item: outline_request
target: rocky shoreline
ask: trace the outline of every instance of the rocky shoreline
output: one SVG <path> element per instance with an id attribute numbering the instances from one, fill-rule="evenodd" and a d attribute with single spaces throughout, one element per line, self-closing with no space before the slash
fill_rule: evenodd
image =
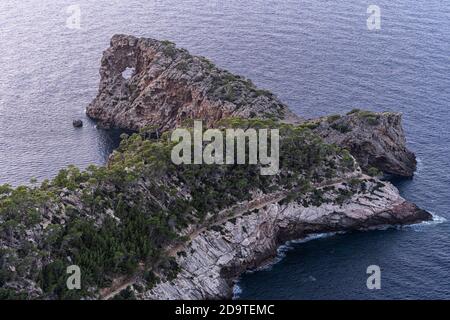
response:
<path id="1" fill-rule="evenodd" d="M 212 126 L 223 119 L 233 117 L 273 119 L 288 123 L 306 124 L 327 142 L 348 148 L 364 170 L 374 167 L 385 173 L 405 177 L 412 177 L 416 168 L 415 155 L 407 149 L 401 114 L 393 112 L 378 113 L 354 109 L 344 116 L 334 115 L 318 119 L 307 120 L 295 114 L 271 92 L 257 88 L 250 80 L 217 67 L 205 58 L 191 55 L 184 49 L 180 49 L 170 42 L 124 35 L 116 35 L 112 37 L 110 47 L 103 54 L 100 71 L 101 79 L 97 96 L 87 108 L 87 115 L 98 122 L 99 126 L 107 128 L 116 127 L 129 130 L 136 130 L 151 127 L 160 132 L 182 126 L 190 119 L 200 119 L 208 126 Z M 124 78 L 122 74 L 130 68 L 134 71 L 129 78 Z"/>
<path id="2" fill-rule="evenodd" d="M 115 127 L 139 132 L 125 137 L 104 168 L 92 166 L 83 171 L 73 167 L 63 169 L 52 181 L 44 181 L 41 186 L 13 188 L 0 185 L 0 298 L 55 299 L 110 299 L 125 294 L 141 299 L 218 299 L 231 297 L 233 283 L 241 273 L 274 257 L 278 246 L 288 241 L 319 233 L 370 229 L 388 225 L 406 225 L 432 219 L 432 215 L 402 198 L 393 184 L 378 179 L 383 173 L 411 178 L 416 167 L 415 155 L 407 149 L 400 114 L 391 112 L 377 113 L 353 109 L 347 114 L 308 120 L 296 115 L 272 93 L 259 89 L 249 80 L 217 67 L 205 58 L 193 56 L 169 42 L 116 34 L 102 57 L 99 91 L 86 113 L 106 129 Z M 218 165 L 176 166 L 170 159 L 171 143 L 165 133 L 181 126 L 187 126 L 195 119 L 202 119 L 206 127 L 222 128 L 229 126 L 235 128 L 274 127 L 280 130 L 280 172 L 273 176 L 261 176 L 258 165 Z M 82 290 L 68 290 L 66 286 L 66 267 L 75 264 L 84 271 Z"/>
<path id="3" fill-rule="evenodd" d="M 195 237 L 185 250 L 190 253 L 185 256 L 181 255 L 176 258 L 182 270 L 176 279 L 170 282 L 163 282 L 151 290 L 137 295 L 143 299 L 228 299 L 232 297 L 232 290 L 235 280 L 246 270 L 255 268 L 275 257 L 278 247 L 287 241 L 306 237 L 307 235 L 319 233 L 359 230 L 366 230 L 389 225 L 400 225 L 411 224 L 431 219 L 431 215 L 413 204 L 403 199 L 398 193 L 397 189 L 386 181 L 383 187 L 372 194 L 372 198 L 368 200 L 366 194 L 356 195 L 344 206 L 328 204 L 317 207 L 304 207 L 296 203 L 289 203 L 284 205 L 274 202 L 247 215 L 242 215 L 232 222 L 228 221 L 218 230 L 208 230 Z M 339 183 L 336 187 L 344 187 Z"/>

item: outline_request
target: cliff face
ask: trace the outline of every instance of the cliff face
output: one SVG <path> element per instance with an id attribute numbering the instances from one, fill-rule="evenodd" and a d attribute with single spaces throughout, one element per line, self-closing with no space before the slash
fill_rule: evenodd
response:
<path id="1" fill-rule="evenodd" d="M 431 215 L 401 198 L 393 185 L 364 175 L 347 150 L 326 144 L 309 129 L 266 121 L 280 129 L 280 172 L 273 176 L 260 176 L 260 165 L 193 165 L 177 166 L 170 161 L 171 143 L 165 139 L 149 140 L 146 132 L 126 137 L 111 157 L 106 167 L 91 167 L 85 172 L 72 167 L 61 171 L 55 179 L 33 188 L 0 186 L 0 298 L 40 298 L 49 299 L 112 298 L 128 287 L 136 297 L 144 299 L 189 299 L 229 297 L 233 280 L 247 268 L 256 266 L 274 255 L 277 246 L 284 241 L 300 238 L 312 233 L 366 229 L 383 225 L 408 224 L 431 219 Z M 68 290 L 66 268 L 71 265 L 79 266 L 83 274 L 81 290 Z M 260 120 L 232 119 L 232 123 L 240 128 L 254 127 L 265 123 Z"/>
<path id="2" fill-rule="evenodd" d="M 103 53 L 100 72 L 101 78 L 98 95 L 87 109 L 87 114 L 98 121 L 102 127 L 117 127 L 135 130 L 148 126 L 154 126 L 162 131 L 181 125 L 185 119 L 202 119 L 208 126 L 223 118 L 237 116 L 246 118 L 259 117 L 270 117 L 292 121 L 298 120 L 296 116 L 270 92 L 257 89 L 251 81 L 218 68 L 205 58 L 190 55 L 186 50 L 176 48 L 173 43 L 116 34 L 112 39 L 110 48 Z M 126 79 L 123 74 L 128 68 L 133 69 L 131 77 Z"/>
<path id="3" fill-rule="evenodd" d="M 190 55 L 186 50 L 176 48 L 173 43 L 124 35 L 115 35 L 111 40 L 111 46 L 103 54 L 100 72 L 101 78 L 98 95 L 87 109 L 87 114 L 94 119 L 103 127 L 118 127 L 131 130 L 137 130 L 149 126 L 162 131 L 182 125 L 186 119 L 202 119 L 206 126 L 211 126 L 221 119 L 231 117 L 256 118 L 269 118 L 291 123 L 300 123 L 304 122 L 270 92 L 256 88 L 251 81 L 218 68 L 205 58 Z M 362 111 L 339 118 L 332 123 L 320 118 L 311 122 L 321 125 L 315 131 L 328 142 L 348 148 L 357 159 L 364 170 L 374 167 L 386 173 L 409 177 L 413 175 L 416 167 L 415 155 L 406 148 L 405 137 L 401 123 L 401 115 L 396 113 L 374 113 Z M 129 78 L 123 75 L 127 68 L 133 69 Z"/>
<path id="4" fill-rule="evenodd" d="M 357 110 L 344 117 L 336 116 L 309 121 L 300 120 L 269 92 L 259 90 L 249 81 L 219 69 L 203 58 L 192 56 L 170 43 L 119 35 L 114 37 L 102 60 L 101 81 L 98 96 L 88 108 L 88 114 L 105 127 L 118 127 L 142 131 L 122 140 L 121 145 L 111 156 L 106 167 L 90 167 L 83 172 L 73 166 L 63 170 L 51 181 L 44 182 L 41 186 L 12 188 L 0 185 L 0 298 L 41 298 L 48 299 L 111 298 L 130 286 L 130 292 L 142 299 L 193 299 L 230 297 L 233 279 L 247 268 L 255 267 L 274 256 L 278 244 L 314 233 L 368 229 L 384 225 L 403 225 L 431 219 L 432 215 L 403 199 L 393 185 L 363 174 L 360 165 L 367 171 L 371 165 L 393 174 L 410 175 L 415 167 L 414 156 L 406 149 L 400 115 L 389 113 L 376 114 Z M 203 119 L 207 125 L 222 128 L 278 128 L 280 133 L 280 171 L 274 176 L 260 176 L 261 165 L 175 165 L 171 160 L 172 143 L 164 135 L 149 139 L 154 129 L 169 130 L 192 118 Z M 66 266 L 78 265 L 82 272 L 82 290 L 67 290 Z M 131 78 L 127 79 L 122 74 L 128 68 L 135 68 Z"/>
<path id="5" fill-rule="evenodd" d="M 309 234 L 326 232 L 370 229 L 379 226 L 412 223 L 430 218 L 429 214 L 403 199 L 398 193 L 397 189 L 387 182 L 379 186 L 380 182 L 363 176 L 367 188 L 365 192 L 358 193 L 341 206 L 334 201 L 339 190 L 349 189 L 345 183 L 338 183 L 328 186 L 334 189 L 327 192 L 327 197 L 333 199 L 333 203 L 305 207 L 297 202 L 292 202 L 285 204 L 263 197 L 253 204 L 245 204 L 248 213 L 209 228 L 195 236 L 189 244 L 179 250 L 177 261 L 182 269 L 175 280 L 160 283 L 151 290 L 137 294 L 141 299 L 207 299 L 228 298 L 232 296 L 233 281 L 246 269 L 257 267 L 263 262 L 274 257 L 277 247 L 286 240 L 299 239 Z M 180 252 L 187 252 L 186 256 Z"/>
<path id="6" fill-rule="evenodd" d="M 415 155 L 406 148 L 406 140 L 402 125 L 402 119 L 401 114 L 390 112 L 377 113 L 365 111 L 356 110 L 344 116 L 332 116 L 314 121 L 318 126 L 315 130 L 327 143 L 334 144 L 347 148 L 356 159 L 362 168 L 367 171 L 372 167 L 380 170 L 388 174 L 407 177 L 412 177 L 416 169 L 416 162 Z"/>

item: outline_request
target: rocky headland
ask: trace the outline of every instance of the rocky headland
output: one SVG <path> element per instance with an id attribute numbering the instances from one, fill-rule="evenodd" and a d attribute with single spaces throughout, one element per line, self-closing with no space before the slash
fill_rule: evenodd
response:
<path id="1" fill-rule="evenodd" d="M 275 257 L 277 248 L 287 240 L 300 239 L 310 234 L 339 231 L 362 230 L 391 225 L 402 225 L 430 219 L 429 214 L 400 197 L 397 190 L 389 182 L 378 186 L 378 182 L 368 177 L 358 176 L 367 185 L 367 190 L 355 194 L 343 204 L 336 203 L 340 190 L 349 190 L 349 186 L 344 182 L 324 186 L 319 190 L 326 190 L 325 197 L 331 201 L 324 204 L 307 206 L 297 202 L 282 203 L 283 196 L 263 197 L 241 205 L 246 213 L 213 225 L 194 237 L 190 243 L 182 248 L 189 254 L 176 256 L 181 270 L 177 278 L 172 281 L 166 281 L 143 293 L 137 293 L 138 297 L 144 299 L 204 299 L 231 298 L 235 279 L 246 270 L 254 268 Z"/>
<path id="2" fill-rule="evenodd" d="M 116 127 L 139 131 L 131 136 L 124 136 L 120 147 L 111 156 L 106 167 L 89 167 L 85 172 L 73 167 L 62 170 L 56 178 L 41 185 L 15 188 L 0 186 L 0 298 L 89 299 L 129 298 L 150 299 L 207 299 L 230 298 L 234 279 L 249 268 L 254 268 L 274 257 L 277 247 L 284 242 L 317 233 L 373 229 L 384 226 L 410 224 L 432 219 L 430 214 L 402 198 L 391 183 L 378 179 L 381 173 L 410 177 L 415 169 L 415 157 L 406 147 L 400 114 L 354 110 L 343 116 L 332 116 L 310 120 L 295 115 L 270 92 L 256 88 L 251 81 L 218 68 L 204 58 L 193 56 L 169 42 L 116 34 L 102 57 L 99 93 L 86 112 L 103 127 Z M 193 119 L 202 119 L 207 126 L 219 128 L 278 128 L 280 132 L 280 172 L 273 176 L 260 176 L 258 165 L 195 165 L 175 166 L 170 159 L 172 144 L 168 138 L 170 130 L 189 123 Z M 83 273 L 82 290 L 68 290 L 66 286 L 66 266 L 79 265 Z"/>
<path id="3" fill-rule="evenodd" d="M 114 127 L 132 130 L 137 130 L 150 126 L 159 131 L 164 131 L 183 125 L 187 119 L 201 119 L 210 127 L 222 119 L 232 117 L 274 119 L 288 123 L 307 124 L 328 143 L 343 146 L 350 150 L 364 171 L 374 167 L 385 173 L 399 176 L 412 177 L 416 167 L 415 155 L 407 149 L 400 114 L 391 112 L 377 113 L 368 111 L 354 110 L 343 116 L 335 115 L 318 119 L 306 120 L 295 114 L 270 91 L 258 89 L 250 80 L 219 68 L 205 58 L 191 55 L 184 49 L 180 49 L 170 42 L 124 35 L 116 35 L 112 37 L 110 47 L 104 52 L 101 62 L 99 91 L 95 99 L 87 108 L 87 114 L 92 118 L 97 120 L 99 125 L 107 128 Z M 126 79 L 123 74 L 128 69 L 133 71 Z"/>
<path id="4" fill-rule="evenodd" d="M 123 35 L 114 35 L 111 40 L 111 46 L 104 52 L 101 63 L 99 93 L 87 109 L 87 114 L 98 121 L 99 125 L 106 128 L 115 127 L 137 130 L 149 125 L 153 125 L 161 130 L 167 130 L 179 126 L 187 119 L 202 119 L 207 125 L 211 125 L 223 118 L 231 116 L 249 118 L 270 117 L 295 121 L 299 118 L 269 91 L 259 89 L 249 80 L 217 67 L 206 58 L 190 55 L 186 50 L 177 48 L 174 43 Z M 122 76 L 126 70 L 132 71 L 128 78 Z"/>
<path id="5" fill-rule="evenodd" d="M 338 115 L 334 115 L 310 121 L 314 126 L 318 126 L 313 130 L 322 137 L 327 143 L 340 145 L 348 149 L 365 171 L 375 168 L 387 174 L 396 176 L 407 177 L 412 177 L 416 169 L 417 162 L 414 154 L 406 148 L 406 140 L 402 125 L 402 117 L 400 113 L 392 112 L 377 113 L 355 109 L 342 116 Z"/>

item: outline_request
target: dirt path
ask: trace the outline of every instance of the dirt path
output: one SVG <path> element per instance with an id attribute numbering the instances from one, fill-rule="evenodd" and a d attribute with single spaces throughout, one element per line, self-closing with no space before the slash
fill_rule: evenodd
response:
<path id="1" fill-rule="evenodd" d="M 130 277 L 119 279 L 115 279 L 119 281 L 118 282 L 117 284 L 113 284 L 111 287 L 100 290 L 100 299 L 103 300 L 108 300 L 112 298 L 124 290 L 129 286 L 130 286 L 136 282 L 140 276 L 140 273 Z"/>
<path id="2" fill-rule="evenodd" d="M 169 247 L 168 252 L 167 252 L 169 256 L 175 256 L 177 252 L 181 251 L 194 239 L 203 232 L 214 226 L 224 224 L 226 221 L 237 218 L 241 216 L 245 213 L 251 211 L 260 209 L 270 204 L 277 203 L 282 200 L 287 196 L 287 192 L 283 191 L 264 196 L 262 199 L 254 200 L 234 205 L 230 208 L 225 209 L 219 212 L 217 215 L 220 218 L 211 222 L 211 221 L 207 224 L 194 231 L 188 235 L 190 241 L 178 245 L 173 247 Z M 231 216 L 230 213 L 234 213 Z"/>
<path id="3" fill-rule="evenodd" d="M 168 248 L 167 253 L 168 257 L 175 257 L 177 253 L 181 251 L 194 239 L 209 228 L 213 226 L 222 224 L 231 219 L 237 218 L 247 212 L 260 209 L 270 204 L 277 203 L 287 196 L 287 192 L 283 191 L 267 195 L 260 199 L 257 199 L 235 205 L 230 208 L 225 209 L 219 212 L 218 215 L 219 219 L 211 222 L 195 230 L 188 235 L 189 241 Z M 112 298 L 123 290 L 132 285 L 138 280 L 141 275 L 143 270 L 142 270 L 131 277 L 124 277 L 116 279 L 112 286 L 100 290 L 100 300 L 107 300 Z M 233 212 L 233 215 L 229 214 Z"/>
<path id="4" fill-rule="evenodd" d="M 286 191 L 281 191 L 267 195 L 266 195 L 261 198 L 237 204 L 221 211 L 217 215 L 218 219 L 211 221 L 206 225 L 206 224 L 195 230 L 188 235 L 189 241 L 167 248 L 167 255 L 170 257 L 175 257 L 177 253 L 184 250 L 189 243 L 203 232 L 206 231 L 213 226 L 222 224 L 229 220 L 237 218 L 250 211 L 260 209 L 268 205 L 280 202 L 282 200 L 290 193 Z M 139 278 L 142 274 L 144 266 L 141 264 L 139 272 L 131 277 L 116 279 L 118 284 L 113 284 L 111 287 L 100 290 L 100 299 L 105 300 L 111 299 L 129 286 L 133 285 Z M 334 181 L 329 181 L 326 183 L 319 184 L 314 187 L 318 188 L 322 188 L 339 184 L 348 179 L 339 179 Z"/>

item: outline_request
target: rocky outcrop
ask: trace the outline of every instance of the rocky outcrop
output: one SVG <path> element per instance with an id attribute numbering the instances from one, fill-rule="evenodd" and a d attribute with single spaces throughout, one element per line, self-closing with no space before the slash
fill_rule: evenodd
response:
<path id="1" fill-rule="evenodd" d="M 181 268 L 181 272 L 175 280 L 160 283 L 151 290 L 137 295 L 143 299 L 206 299 L 231 298 L 234 281 L 241 273 L 250 268 L 255 268 L 275 256 L 277 247 L 285 241 L 304 237 L 309 234 L 338 231 L 363 230 L 389 225 L 403 225 L 431 219 L 431 214 L 406 201 L 399 195 L 397 189 L 389 183 L 384 183 L 365 177 L 366 191 L 357 193 L 346 202 L 340 205 L 334 201 L 317 206 L 305 206 L 294 201 L 284 204 L 275 200 L 260 208 L 248 208 L 247 213 L 213 226 L 199 234 L 182 250 L 178 252 L 177 261 Z M 331 190 L 327 185 L 327 197 L 334 199 L 335 193 L 348 187 L 346 183 L 336 183 Z"/>
<path id="2" fill-rule="evenodd" d="M 270 92 L 259 90 L 248 80 L 218 68 L 204 58 L 196 57 L 168 42 L 117 35 L 112 38 L 110 47 L 103 55 L 99 93 L 87 110 L 88 115 L 98 120 L 100 126 L 135 130 L 146 129 L 123 140 L 121 145 L 111 156 L 106 167 L 89 167 L 85 172 L 73 167 L 62 170 L 54 180 L 45 182 L 39 187 L 0 187 L 0 298 L 56 299 L 61 298 L 110 298 L 131 285 L 137 298 L 146 299 L 206 299 L 229 298 L 234 280 L 246 269 L 256 267 L 274 256 L 279 245 L 288 240 L 301 238 L 314 233 L 370 229 L 386 225 L 403 225 L 431 219 L 431 215 L 403 199 L 391 184 L 363 174 L 354 157 L 369 172 L 371 165 L 388 173 L 410 176 L 415 168 L 414 155 L 407 150 L 399 114 L 355 111 L 343 117 L 333 116 L 311 121 L 300 120 Z M 177 166 L 170 161 L 171 143 L 159 135 L 154 140 L 148 127 L 163 131 L 182 125 L 186 120 L 200 118 L 208 127 L 227 117 L 275 119 L 308 127 L 313 131 L 273 121 L 266 121 L 282 131 L 280 149 L 281 166 L 278 175 L 257 178 L 258 166 L 239 167 L 221 166 Z M 66 267 L 75 263 L 83 268 L 84 285 L 81 292 L 66 290 Z M 236 126 L 251 127 L 249 119 L 232 119 Z M 317 135 L 328 143 L 342 146 L 349 150 L 326 144 Z M 253 125 L 258 126 L 263 122 L 258 119 Z"/>
<path id="3" fill-rule="evenodd" d="M 218 68 L 205 58 L 190 55 L 186 50 L 176 48 L 175 44 L 169 42 L 123 35 L 112 36 L 111 47 L 104 52 L 100 71 L 101 78 L 98 95 L 87 109 L 87 114 L 98 121 L 101 127 L 116 127 L 135 130 L 148 126 L 154 126 L 162 131 L 181 125 L 185 119 L 202 119 L 208 126 L 225 117 L 237 116 L 246 118 L 259 117 L 271 117 L 293 122 L 298 118 L 280 101 L 269 91 L 257 89 L 251 81 Z"/>
<path id="4" fill-rule="evenodd" d="M 72 123 L 75 128 L 81 128 L 83 125 L 83 121 L 79 119 L 75 120 L 74 119 Z"/>
<path id="5" fill-rule="evenodd" d="M 100 71 L 101 79 L 97 96 L 87 109 L 87 114 L 98 121 L 99 126 L 108 128 L 113 127 L 135 130 L 150 126 L 162 131 L 174 128 L 183 124 L 187 119 L 202 119 L 206 126 L 211 126 L 219 120 L 229 117 L 258 118 L 272 118 L 291 123 L 304 122 L 269 91 L 257 89 L 251 81 L 219 68 L 203 57 L 192 56 L 186 50 L 177 48 L 172 42 L 121 35 L 114 35 L 111 40 L 111 45 L 103 54 Z M 407 149 L 401 122 L 401 115 L 397 113 L 374 113 L 363 111 L 356 111 L 351 114 L 330 121 L 330 117 L 311 121 L 316 124 L 320 124 L 316 131 L 320 135 L 329 143 L 333 143 L 348 148 L 357 159 L 364 170 L 374 167 L 388 174 L 409 177 L 413 175 L 416 167 L 415 155 Z"/>
<path id="6" fill-rule="evenodd" d="M 402 116 L 400 113 L 388 112 L 378 113 L 356 110 L 344 116 L 331 116 L 312 121 L 311 124 L 315 127 L 314 131 L 320 135 L 327 143 L 334 144 L 347 148 L 365 171 L 369 171 L 371 167 L 376 168 L 388 174 L 406 177 L 412 177 L 416 169 L 416 159 L 414 154 L 406 148 L 406 140 L 402 125 Z"/>

